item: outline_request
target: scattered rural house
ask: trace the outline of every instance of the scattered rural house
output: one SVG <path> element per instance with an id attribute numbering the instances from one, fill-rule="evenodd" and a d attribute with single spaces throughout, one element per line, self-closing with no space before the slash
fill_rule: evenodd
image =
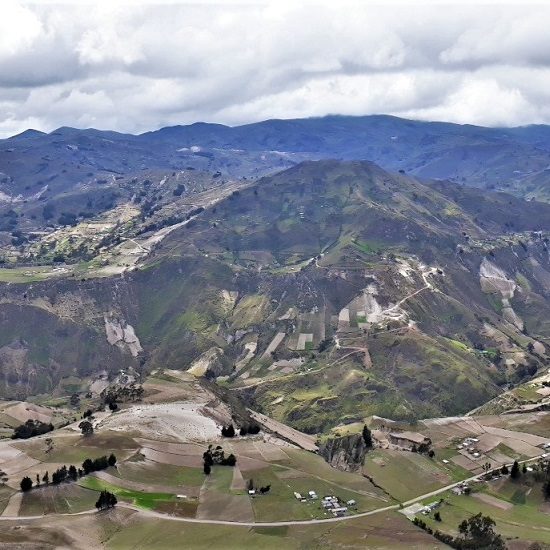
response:
<path id="1" fill-rule="evenodd" d="M 449 464 L 449 460 L 445 459 L 444 459 L 441 461 L 445 464 Z"/>
<path id="2" fill-rule="evenodd" d="M 465 482 L 463 482 L 458 485 L 452 488 L 451 491 L 452 492 L 457 495 L 461 495 L 467 492 L 468 492 L 469 488 L 468 484 Z"/>
<path id="3" fill-rule="evenodd" d="M 422 514 L 426 515 L 440 506 L 441 502 L 439 501 L 435 501 L 431 503 L 426 505 L 422 510 Z"/>
<path id="4" fill-rule="evenodd" d="M 415 446 L 423 445 L 428 445 L 432 442 L 429 438 L 419 433 L 407 431 L 402 432 L 394 432 L 389 434 L 389 439 L 391 443 L 400 447 L 411 450 Z"/>
<path id="5" fill-rule="evenodd" d="M 335 516 L 344 516 L 348 509 L 347 507 L 335 507 L 337 508 L 333 508 L 332 511 Z"/>
<path id="6" fill-rule="evenodd" d="M 347 504 L 350 507 L 355 507 L 356 505 L 356 501 L 352 499 L 352 500 L 347 501 L 346 505 Z"/>
<path id="7" fill-rule="evenodd" d="M 256 494 L 256 490 L 254 489 L 250 489 L 252 490 L 248 490 L 248 494 L 252 496 Z"/>
<path id="8" fill-rule="evenodd" d="M 297 500 L 302 500 L 303 497 L 302 497 L 300 493 L 296 492 L 294 492 L 294 495 Z"/>
<path id="9" fill-rule="evenodd" d="M 311 499 L 317 499 L 318 497 L 315 491 L 311 490 L 310 490 L 308 494 Z"/>

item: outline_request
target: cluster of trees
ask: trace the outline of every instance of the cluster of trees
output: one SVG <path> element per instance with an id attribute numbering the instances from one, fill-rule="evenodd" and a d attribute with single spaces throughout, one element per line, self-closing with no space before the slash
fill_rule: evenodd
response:
<path id="1" fill-rule="evenodd" d="M 76 214 L 68 212 L 62 212 L 58 219 L 58 224 L 61 225 L 66 225 L 75 226 L 77 223 L 77 218 Z"/>
<path id="2" fill-rule="evenodd" d="M 54 430 L 54 426 L 50 423 L 44 423 L 38 420 L 29 419 L 23 424 L 15 428 L 13 433 L 11 437 L 13 439 L 27 439 L 35 436 L 44 434 Z"/>
<path id="3" fill-rule="evenodd" d="M 550 462 L 544 461 L 537 464 L 532 464 L 531 468 L 528 471 L 526 463 L 521 466 L 516 460 L 510 468 L 504 464 L 500 469 L 495 469 L 491 470 L 491 464 L 487 463 L 482 466 L 488 478 L 496 474 L 509 475 L 511 480 L 515 481 L 521 478 L 522 475 L 529 475 L 534 482 L 542 483 L 542 490 L 545 500 L 550 500 Z"/>
<path id="4" fill-rule="evenodd" d="M 115 495 L 111 493 L 104 489 L 100 494 L 100 495 L 95 505 L 95 507 L 99 510 L 97 511 L 101 510 L 114 507 L 117 503 L 117 499 Z"/>
<path id="5" fill-rule="evenodd" d="M 211 473 L 211 469 L 213 465 L 231 466 L 231 467 L 235 466 L 237 460 L 234 454 L 230 454 L 226 457 L 222 447 L 220 445 L 214 448 L 210 444 L 208 448 L 203 455 L 203 470 L 206 475 L 209 475 Z"/>
<path id="6" fill-rule="evenodd" d="M 116 457 L 112 452 L 111 455 L 108 457 L 104 455 L 95 459 L 91 459 L 87 458 L 82 464 L 82 468 L 84 472 L 84 474 L 88 474 L 92 472 L 97 471 L 103 470 L 110 466 L 115 466 L 117 461 Z"/>
<path id="7" fill-rule="evenodd" d="M 427 442 L 423 442 L 418 445 L 414 444 L 413 445 L 411 449 L 412 452 L 423 454 L 427 454 L 432 459 L 435 455 L 435 453 L 431 447 L 432 443 L 430 439 L 429 438 Z"/>
<path id="8" fill-rule="evenodd" d="M 173 190 L 173 195 L 176 196 L 181 196 L 182 194 L 185 190 L 185 186 L 181 183 L 179 183 L 176 188 L 176 189 Z"/>
<path id="9" fill-rule="evenodd" d="M 182 216 L 178 215 L 172 215 L 156 222 L 152 222 L 143 226 L 139 229 L 138 234 L 142 234 L 150 231 L 154 231 L 170 226 L 180 223 L 186 219 Z"/>
<path id="10" fill-rule="evenodd" d="M 250 424 L 246 424 L 241 427 L 239 431 L 239 435 L 243 436 L 250 435 L 257 435 L 260 431 L 260 426 L 254 422 Z M 235 428 L 232 423 L 227 426 L 222 426 L 221 431 L 221 436 L 230 438 L 235 437 L 236 433 Z"/>
<path id="11" fill-rule="evenodd" d="M 58 484 L 67 480 L 77 481 L 78 477 L 82 477 L 83 473 L 82 468 L 77 470 L 74 465 L 70 465 L 68 469 L 65 465 L 53 472 L 51 480 L 52 484 Z M 48 471 L 45 475 L 47 480 Z"/>
<path id="12" fill-rule="evenodd" d="M 459 535 L 455 537 L 435 529 L 435 531 L 422 520 L 415 517 L 413 523 L 445 544 L 453 548 L 460 550 L 473 550 L 483 548 L 494 550 L 505 550 L 506 546 L 502 536 L 495 532 L 494 528 L 495 524 L 494 520 L 490 517 L 480 513 L 461 522 L 458 527 Z"/>
<path id="13" fill-rule="evenodd" d="M 75 481 L 79 478 L 92 472 L 105 469 L 110 466 L 115 466 L 117 461 L 116 457 L 112 452 L 109 457 L 104 456 L 94 459 L 87 458 L 82 464 L 82 468 L 76 468 L 73 464 L 68 467 L 64 465 L 53 473 L 51 477 L 51 483 L 55 485 L 59 484 L 66 481 Z M 26 475 L 20 482 L 20 487 L 23 492 L 28 491 L 33 488 L 33 480 Z M 47 470 L 42 478 L 42 482 L 47 485 L 50 484 L 50 478 L 49 473 Z M 35 487 L 40 486 L 40 478 L 37 473 Z"/>
<path id="14" fill-rule="evenodd" d="M 19 215 L 12 208 L 0 216 L 0 231 L 11 231 L 16 227 L 18 223 L 18 219 Z"/>
<path id="15" fill-rule="evenodd" d="M 257 435 L 260 431 L 260 426 L 255 423 L 251 423 L 253 424 L 244 425 L 241 427 L 239 432 L 240 436 L 253 435 Z"/>
<path id="16" fill-rule="evenodd" d="M 110 387 L 102 391 L 101 396 L 105 404 L 108 405 L 120 402 L 133 402 L 141 400 L 144 392 L 143 387 L 139 384 L 132 383 L 128 385 Z"/>

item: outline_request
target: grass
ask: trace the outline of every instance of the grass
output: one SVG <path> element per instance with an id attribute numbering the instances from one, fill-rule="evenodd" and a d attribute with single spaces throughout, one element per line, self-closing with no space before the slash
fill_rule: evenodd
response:
<path id="1" fill-rule="evenodd" d="M 66 483 L 66 484 L 42 486 L 24 494 L 21 504 L 19 515 L 31 515 L 70 513 L 76 513 L 94 508 L 98 496 L 96 492 L 82 487 L 74 483 Z"/>
<path id="2" fill-rule="evenodd" d="M 5 485 L 0 485 L 0 514 L 1 514 L 7 505 L 11 496 L 13 495 L 14 491 L 14 490 L 9 487 Z"/>
<path id="3" fill-rule="evenodd" d="M 202 469 L 182 466 L 174 466 L 166 464 L 143 464 L 134 462 L 130 463 L 124 462 L 117 465 L 116 475 L 120 478 L 142 483 L 168 485 L 201 486 L 204 481 L 204 474 Z"/>
<path id="4" fill-rule="evenodd" d="M 377 244 L 366 241 L 362 241 L 358 239 L 353 239 L 355 240 L 350 241 L 362 252 L 368 255 L 380 253 L 381 249 Z"/>
<path id="5" fill-rule="evenodd" d="M 226 466 L 213 466 L 211 471 L 210 478 L 210 488 L 216 491 L 224 493 L 229 493 L 233 477 L 233 468 Z M 201 478 L 204 480 L 204 473 Z"/>
<path id="6" fill-rule="evenodd" d="M 445 340 L 451 344 L 454 348 L 460 351 L 467 352 L 471 351 L 470 350 L 467 345 L 460 341 L 449 338 L 445 338 Z"/>
<path id="7" fill-rule="evenodd" d="M 138 449 L 137 445 L 128 434 L 95 434 L 86 438 L 79 436 L 63 436 L 55 437 L 53 448 L 48 454 L 45 453 L 46 445 L 44 440 L 29 440 L 23 443 L 15 443 L 14 446 L 22 450 L 34 459 L 42 461 L 79 465 L 87 458 L 95 458 L 115 452 L 119 451 L 117 458 L 122 459 L 121 452 L 130 449 Z"/>
<path id="8" fill-rule="evenodd" d="M 520 386 L 514 389 L 513 392 L 518 398 L 527 401 L 532 401 L 537 402 L 543 399 L 543 396 L 537 392 L 538 387 L 532 387 L 531 383 L 527 383 Z"/>
<path id="9" fill-rule="evenodd" d="M 497 498 L 515 504 L 510 510 L 505 510 L 483 502 L 473 496 L 455 495 L 449 493 L 445 495 L 445 503 L 440 509 L 442 523 L 435 522 L 432 515 L 428 516 L 420 516 L 433 528 L 448 532 L 456 533 L 458 524 L 463 520 L 480 512 L 493 518 L 496 523 L 496 530 L 505 537 L 519 538 L 524 541 L 531 541 L 548 542 L 550 535 L 550 515 L 540 510 L 542 502 L 542 497 L 540 484 L 535 484 L 530 491 L 526 485 L 506 480 L 483 485 L 481 490 Z"/>
<path id="10" fill-rule="evenodd" d="M 169 493 L 143 492 L 125 489 L 91 476 L 86 476 L 78 482 L 80 486 L 95 491 L 109 490 L 119 498 L 130 502 L 137 506 L 147 509 L 154 509 L 167 502 L 172 502 L 176 501 L 176 496 Z"/>
<path id="11" fill-rule="evenodd" d="M 330 466 L 321 456 L 293 449 L 285 449 L 285 453 L 289 455 L 291 460 L 288 465 L 295 469 L 299 470 L 315 478 L 320 478 L 331 486 L 333 490 L 340 488 L 360 492 L 384 496 L 383 492 L 375 487 L 370 481 L 358 473 L 354 474 L 341 471 Z M 368 507 L 378 507 L 383 501 L 373 497 Z"/>
<path id="12" fill-rule="evenodd" d="M 202 525 L 181 523 L 145 518 L 133 521 L 114 532 L 105 544 L 111 550 L 121 550 L 129 548 L 152 548 L 163 550 L 182 547 L 233 550 L 254 550 L 260 548 L 267 550 L 294 550 L 310 548 L 347 548 L 352 549 L 366 548 L 434 548 L 439 547 L 435 541 L 401 515 L 396 513 L 388 513 L 375 516 L 371 518 L 359 518 L 340 523 L 333 523 L 325 525 L 300 525 L 284 527 L 257 527 L 251 528 L 222 525 L 209 525 L 207 529 Z"/>
<path id="13" fill-rule="evenodd" d="M 395 498 L 400 501 L 405 501 L 421 494 L 435 490 L 453 481 L 452 476 L 440 467 L 437 462 L 417 453 L 401 451 L 377 450 L 367 454 L 363 471 L 374 479 L 377 484 L 382 487 Z"/>
<path id="14" fill-rule="evenodd" d="M 0 268 L 0 282 L 15 283 L 27 283 L 38 282 L 48 278 L 48 273 L 52 268 L 26 267 L 20 267 L 18 268 Z M 31 271 L 37 273 L 30 274 Z"/>

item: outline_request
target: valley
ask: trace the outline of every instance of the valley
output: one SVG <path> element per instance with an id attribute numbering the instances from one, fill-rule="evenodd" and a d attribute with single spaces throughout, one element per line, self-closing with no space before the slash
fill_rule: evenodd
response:
<path id="1" fill-rule="evenodd" d="M 479 511 L 495 519 L 497 531 L 511 543 L 546 543 L 550 527 L 543 489 L 550 450 L 548 348 L 550 337 L 550 204 L 528 199 L 514 187 L 509 195 L 481 184 L 488 172 L 469 182 L 427 179 L 425 168 L 388 169 L 366 160 L 330 160 L 332 152 L 342 152 L 342 143 L 312 151 L 302 143 L 267 156 L 255 144 L 216 143 L 218 129 L 204 128 L 208 145 L 195 145 L 197 128 L 176 128 L 146 138 L 74 130 L 10 138 L 12 161 L 7 162 L 0 215 L 0 467 L 8 479 L 0 488 L 1 542 L 25 545 L 39 529 L 50 546 L 126 548 L 145 544 L 169 549 L 182 533 L 197 546 L 242 547 L 243 533 L 249 546 L 346 547 L 366 540 L 371 547 L 445 547 L 446 536 L 456 536 L 458 524 Z M 28 181 L 36 159 L 20 165 L 17 156 L 51 149 L 44 172 L 61 172 L 31 196 L 19 182 Z M 42 478 L 72 464 L 77 475 L 57 483 Z M 103 490 L 119 501 L 113 509 L 96 511 L 95 504 Z M 49 430 L 25 439 L 10 438 L 29 419 L 28 430 Z M 523 477 L 511 480 L 504 472 L 517 462 Z M 103 466 L 85 472 L 84 461 L 102 461 Z M 20 490 L 23 476 L 36 483 L 30 490 Z M 113 165 L 124 148 L 128 165 Z M 229 424 L 237 429 L 235 436 L 221 435 Z M 181 158 L 169 153 L 177 138 Z M 385 119 L 376 123 L 400 126 L 401 121 Z M 263 146 L 278 147 L 279 142 L 262 139 Z M 104 465 L 112 452 L 117 464 Z"/>
<path id="2" fill-rule="evenodd" d="M 223 538 L 225 548 L 242 547 L 242 533 L 247 532 L 247 544 L 298 544 L 302 541 L 327 540 L 335 544 L 349 544 L 359 536 L 370 545 L 419 548 L 438 543 L 411 522 L 416 517 L 432 526 L 450 529 L 480 509 L 496 519 L 500 533 L 544 543 L 550 525 L 539 484 L 529 477 L 547 461 L 550 438 L 521 430 L 547 434 L 548 412 L 428 419 L 412 425 L 378 417 L 367 418 L 377 447 L 350 471 L 341 471 L 298 445 L 309 446 L 299 432 L 277 436 L 278 426 L 265 416 L 254 413 L 248 418 L 260 423 L 260 434 L 223 438 L 219 427 L 231 422 L 243 425 L 249 413 L 242 409 L 231 409 L 194 376 L 177 371 L 153 372 L 143 384 L 143 396 L 138 403 L 121 403 L 117 410 L 94 412 L 91 418 L 94 428 L 93 435 L 81 435 L 78 418 L 94 401 L 86 401 L 69 408 L 19 403 L 3 403 L 3 420 L 37 416 L 65 418 L 70 422 L 48 434 L 25 440 L 0 440 L 0 455 L 7 480 L 0 495 L 1 540 L 6 543 L 28 541 L 39 528 L 45 540 L 81 549 L 99 544 L 107 548 L 125 547 L 146 535 L 148 543 L 163 548 L 173 544 L 178 533 L 184 533 L 202 546 Z M 116 465 L 67 482 L 57 483 L 43 479 L 45 472 L 107 453 L 116 454 Z M 235 466 L 214 465 L 209 476 L 203 472 L 203 454 L 209 445 L 217 445 L 237 456 Z M 488 479 L 483 466 L 489 459 L 494 472 L 516 460 L 528 467 L 520 482 L 507 481 L 506 476 Z M 95 512 L 94 504 L 101 489 L 115 493 L 119 503 L 111 513 Z M 407 428 L 430 440 L 434 456 L 410 451 Z M 335 426 L 329 437 L 349 437 L 364 424 Z M 345 510 L 342 516 L 324 505 L 326 495 L 335 495 Z M 20 479 L 26 476 L 34 480 L 37 475 L 40 482 L 27 492 L 18 492 Z M 440 526 L 424 508 L 434 501 L 444 521 Z M 471 444 L 482 453 L 478 458 L 461 450 Z M 269 486 L 267 493 L 259 494 L 258 487 Z M 208 524 L 208 534 L 196 529 Z M 407 533 L 407 542 L 400 540 Z"/>

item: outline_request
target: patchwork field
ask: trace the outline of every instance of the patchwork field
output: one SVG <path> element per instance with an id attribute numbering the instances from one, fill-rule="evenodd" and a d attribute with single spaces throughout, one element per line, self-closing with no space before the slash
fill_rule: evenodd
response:
<path id="1" fill-rule="evenodd" d="M 387 548 L 436 548 L 440 545 L 396 511 L 399 503 L 411 500 L 472 476 L 480 467 L 480 461 L 459 447 L 470 437 L 482 457 L 490 457 L 495 464 L 542 455 L 547 439 L 534 433 L 514 431 L 527 423 L 525 419 L 490 417 L 434 419 L 413 425 L 391 423 L 392 429 L 418 430 L 433 440 L 434 458 L 388 445 L 368 452 L 362 472 L 355 474 L 334 469 L 317 453 L 317 439 L 254 412 L 254 419 L 271 430 L 254 436 L 222 438 L 220 427 L 228 419 L 228 410 L 203 393 L 198 401 L 128 404 L 115 413 L 98 413 L 93 436 L 83 437 L 75 424 L 29 440 L 0 440 L 0 467 L 8 474 L 8 484 L 0 489 L 0 518 L 3 528 L 0 541 L 27 540 L 39 520 L 20 520 L 20 532 L 13 531 L 9 518 L 46 515 L 54 525 L 72 526 L 59 540 L 68 547 L 88 548 L 100 542 L 110 548 L 168 548 L 183 536 L 190 547 L 206 547 L 224 543 L 223 548 L 294 547 L 325 546 L 347 548 L 372 547 Z M 543 502 L 540 487 L 523 482 L 513 487 L 502 481 L 474 485 L 477 489 L 469 498 L 445 492 L 441 527 L 452 530 L 464 516 L 481 509 L 496 519 L 504 534 L 518 532 L 529 540 L 542 541 L 550 530 L 548 505 Z M 20 479 L 27 474 L 32 479 L 70 463 L 79 467 L 85 458 L 96 458 L 113 452 L 117 457 L 117 465 L 82 477 L 76 482 L 40 486 L 26 493 L 18 492 Z M 210 445 L 223 447 L 224 455 L 235 454 L 237 461 L 234 467 L 214 464 L 208 476 L 203 471 L 203 454 Z M 101 490 L 113 492 L 120 503 L 114 511 L 97 513 L 93 508 Z M 160 377 L 148 397 L 176 395 L 173 388 L 195 383 L 187 379 L 183 385 Z M 324 496 L 334 496 L 348 508 L 342 523 L 334 522 L 335 514 L 321 505 Z M 362 422 L 337 427 L 338 434 L 359 433 Z M 248 526 L 188 524 L 187 520 L 244 523 Z M 375 433 L 385 434 L 384 419 L 377 418 Z M 77 537 L 74 531 L 79 524 L 83 530 Z M 370 511 L 376 515 L 354 518 Z M 45 536 L 54 537 L 47 526 Z M 536 416 L 539 426 L 546 421 Z"/>
<path id="2" fill-rule="evenodd" d="M 420 454 L 411 452 L 380 449 L 368 454 L 363 469 L 363 473 L 373 478 L 377 485 L 382 487 L 395 498 L 401 501 L 405 501 L 423 493 L 432 491 L 448 485 L 454 481 L 454 474 L 456 473 L 438 460 L 433 460 Z M 463 477 L 467 477 L 468 472 L 464 471 Z"/>
<path id="3" fill-rule="evenodd" d="M 480 512 L 484 515 L 488 515 L 496 521 L 496 530 L 511 543 L 518 538 L 523 542 L 522 549 L 535 542 L 546 543 L 550 542 L 550 505 L 543 500 L 541 484 L 534 481 L 531 476 L 523 474 L 519 480 L 513 481 L 507 476 L 498 480 L 474 485 L 472 494 L 468 496 L 448 493 L 444 494 L 444 502 L 438 509 L 442 522 L 435 521 L 433 513 L 427 515 L 419 514 L 418 516 L 433 528 L 446 532 L 456 534 L 459 522 Z"/>

